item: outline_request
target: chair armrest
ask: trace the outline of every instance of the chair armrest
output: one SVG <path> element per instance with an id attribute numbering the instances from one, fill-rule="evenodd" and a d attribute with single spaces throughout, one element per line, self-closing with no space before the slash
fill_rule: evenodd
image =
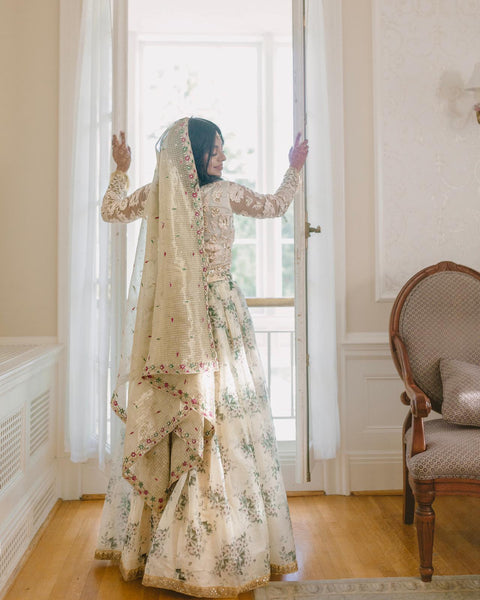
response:
<path id="1" fill-rule="evenodd" d="M 415 417 L 423 418 L 428 416 L 431 411 L 431 403 L 429 399 L 426 395 L 414 382 L 406 349 L 402 339 L 397 335 L 393 335 L 393 344 L 401 369 L 401 377 L 404 383 L 412 414 Z"/>

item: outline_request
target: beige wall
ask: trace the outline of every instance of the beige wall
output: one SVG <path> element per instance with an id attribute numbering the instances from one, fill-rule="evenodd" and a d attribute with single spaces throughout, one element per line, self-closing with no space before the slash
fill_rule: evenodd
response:
<path id="1" fill-rule="evenodd" d="M 372 15 L 371 0 L 343 0 L 344 101 L 345 105 L 345 184 L 346 208 L 346 332 L 364 332 L 387 331 L 391 303 L 375 302 L 375 226 L 374 183 L 373 108 L 372 31 Z"/>
<path id="2" fill-rule="evenodd" d="M 58 72 L 59 12 L 58 0 L 0 0 L 0 72 L 2 76 L 0 87 L 0 129 L 1 133 L 0 156 L 1 185 L 0 191 L 0 336 L 57 336 L 57 188 L 58 136 Z"/>

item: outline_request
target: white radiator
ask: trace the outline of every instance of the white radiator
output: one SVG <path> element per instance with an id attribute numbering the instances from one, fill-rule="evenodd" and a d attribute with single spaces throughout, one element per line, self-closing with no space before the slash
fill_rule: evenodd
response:
<path id="1" fill-rule="evenodd" d="M 36 533 L 45 520 L 58 498 L 55 457 L 56 453 L 57 364 L 60 346 L 14 345 L 2 345 L 0 339 L 0 599 L 5 592 L 6 586 Z"/>

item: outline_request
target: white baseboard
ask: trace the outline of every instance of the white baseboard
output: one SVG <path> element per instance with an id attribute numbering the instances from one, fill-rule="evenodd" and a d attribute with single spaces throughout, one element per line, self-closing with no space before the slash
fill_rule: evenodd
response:
<path id="1" fill-rule="evenodd" d="M 383 451 L 367 453 L 352 453 L 347 456 L 347 463 L 349 472 L 350 490 L 352 492 L 363 491 L 367 490 L 371 491 L 380 490 L 400 490 L 403 486 L 403 467 L 401 451 L 396 452 Z"/>
<path id="2" fill-rule="evenodd" d="M 101 470 L 96 459 L 92 459 L 83 463 L 73 463 L 68 456 L 57 458 L 59 490 L 60 497 L 65 500 L 74 500 L 78 499 L 85 494 L 105 494 L 107 488 L 109 476 L 109 470 L 108 466 L 104 470 Z"/>

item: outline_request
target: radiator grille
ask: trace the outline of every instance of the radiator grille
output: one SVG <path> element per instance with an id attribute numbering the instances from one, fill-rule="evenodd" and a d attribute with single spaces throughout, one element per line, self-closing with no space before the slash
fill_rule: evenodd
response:
<path id="1" fill-rule="evenodd" d="M 55 486 L 53 482 L 48 489 L 41 495 L 36 499 L 33 509 L 33 528 L 34 534 L 38 529 L 43 523 L 49 512 L 56 501 Z"/>
<path id="2" fill-rule="evenodd" d="M 28 523 L 25 517 L 6 537 L 5 539 L 1 540 L 0 547 L 0 589 L 13 571 L 21 557 L 26 550 L 30 541 Z"/>
<path id="3" fill-rule="evenodd" d="M 22 463 L 22 411 L 19 411 L 3 419 L 0 423 L 0 492 L 19 474 L 21 473 Z"/>
<path id="4" fill-rule="evenodd" d="M 30 456 L 32 456 L 44 443 L 48 441 L 49 433 L 50 411 L 50 401 L 49 392 L 46 393 L 33 400 L 30 406 Z"/>

